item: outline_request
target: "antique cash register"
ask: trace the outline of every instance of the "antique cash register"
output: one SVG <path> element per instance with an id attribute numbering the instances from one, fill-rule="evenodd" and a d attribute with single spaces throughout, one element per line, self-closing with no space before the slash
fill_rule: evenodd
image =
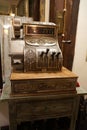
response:
<path id="1" fill-rule="evenodd" d="M 33 22 L 31 23 L 23 23 L 22 26 L 17 28 L 15 32 L 15 39 L 12 39 L 11 44 L 10 53 L 11 59 L 11 63 L 12 71 L 10 79 L 11 81 L 11 94 L 12 96 L 21 95 L 19 96 L 26 95 L 33 95 L 48 94 L 52 94 L 52 93 L 56 94 L 61 93 L 59 94 L 66 93 L 76 93 L 76 88 L 77 76 L 65 68 L 63 67 L 62 62 L 63 64 L 63 59 L 62 52 L 59 46 L 58 41 L 58 29 L 56 25 L 57 24 L 52 23 L 38 22 Z M 20 28 L 22 32 L 21 38 L 19 39 L 18 40 L 18 36 L 20 37 Z M 18 35 L 16 31 L 19 31 Z"/>

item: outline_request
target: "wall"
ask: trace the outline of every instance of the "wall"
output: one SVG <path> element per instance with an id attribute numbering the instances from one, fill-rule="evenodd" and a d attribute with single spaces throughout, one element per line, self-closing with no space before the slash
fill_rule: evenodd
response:
<path id="1" fill-rule="evenodd" d="M 6 25 L 10 23 L 10 17 L 4 16 L 0 16 L 0 35 L 1 49 L 2 47 L 1 53 L 2 67 L 3 65 L 2 69 L 3 77 L 3 81 L 5 82 L 6 86 L 9 86 L 10 83 L 9 80 L 11 70 L 11 66 L 10 63 L 11 63 L 10 58 L 8 54 L 9 54 L 10 40 L 10 29 L 9 31 L 10 27 L 9 29 L 3 27 L 5 26 L 2 25 Z M 8 112 L 9 114 L 8 110 L 8 106 L 6 102 L 1 102 L 0 100 L 0 126 L 8 125 L 9 123 L 9 116 Z"/>
<path id="2" fill-rule="evenodd" d="M 73 72 L 74 72 L 79 76 L 78 80 L 80 84 L 80 86 L 81 86 L 87 89 L 87 12 L 86 14 L 87 10 L 87 0 L 80 0 L 79 16 L 78 19 L 77 33 L 76 40 L 75 53 L 73 65 Z"/>

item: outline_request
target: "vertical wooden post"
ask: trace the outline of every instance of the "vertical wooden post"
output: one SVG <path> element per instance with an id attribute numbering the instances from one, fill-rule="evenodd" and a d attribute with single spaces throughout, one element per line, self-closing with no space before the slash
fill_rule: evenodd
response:
<path id="1" fill-rule="evenodd" d="M 26 17 L 29 17 L 29 0 L 25 0 L 25 13 Z"/>
<path id="2" fill-rule="evenodd" d="M 45 0 L 45 22 L 49 22 L 49 14 L 50 4 L 50 0 Z"/>
<path id="3" fill-rule="evenodd" d="M 40 21 L 44 22 L 45 20 L 45 0 L 40 0 Z"/>
<path id="4" fill-rule="evenodd" d="M 34 0 L 33 7 L 33 17 L 35 21 L 39 21 L 40 19 L 40 0 Z"/>

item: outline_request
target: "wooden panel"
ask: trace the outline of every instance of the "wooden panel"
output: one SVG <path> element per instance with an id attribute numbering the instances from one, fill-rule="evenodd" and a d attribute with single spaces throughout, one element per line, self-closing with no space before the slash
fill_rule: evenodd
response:
<path id="1" fill-rule="evenodd" d="M 21 0 L 17 6 L 17 15 L 20 16 L 26 16 L 25 7 L 25 1 L 23 0 L 22 1 Z"/>
<path id="2" fill-rule="evenodd" d="M 72 114 L 73 103 L 73 99 L 66 99 L 68 100 L 64 99 L 66 100 L 62 99 L 64 100 L 55 100 L 51 101 L 51 100 L 44 101 L 28 102 L 29 101 L 20 102 L 16 103 L 16 109 L 17 115 L 16 113 L 17 118 L 16 116 L 17 120 L 29 119 L 27 120 L 35 119 L 33 120 L 40 118 L 38 119 L 42 118 L 43 119 L 49 116 L 50 119 L 50 115 L 51 113 L 51 118 L 53 117 L 60 116 L 61 114 L 61 117 L 63 113 L 63 115 L 65 114 L 66 116 L 66 112 L 69 116 L 70 115 Z M 44 118 L 43 116 L 44 114 Z"/>
<path id="3" fill-rule="evenodd" d="M 37 120 L 44 119 L 42 120 L 46 121 L 46 119 L 50 119 L 54 118 L 57 119 L 60 117 L 69 117 L 70 119 L 69 130 L 75 130 L 75 125 L 77 117 L 78 103 L 80 102 L 77 99 L 77 95 L 62 95 L 58 94 L 60 95 L 50 95 L 36 96 L 18 97 L 12 98 L 14 97 L 10 97 L 9 104 L 9 118 L 10 124 L 9 126 L 10 130 L 17 130 L 17 125 L 18 123 L 22 123 L 24 121 L 31 121 L 31 123 Z M 54 128 L 52 127 L 52 129 L 56 129 Z M 59 127 L 58 128 L 59 130 Z"/>
<path id="4" fill-rule="evenodd" d="M 56 15 L 56 11 L 63 11 L 63 8 L 64 0 L 50 0 L 50 20 L 51 22 L 55 22 L 55 15 L 56 17 L 55 13 Z"/>
<path id="5" fill-rule="evenodd" d="M 63 64 L 65 67 L 71 70 L 72 70 L 73 59 L 74 55 L 75 44 L 76 32 L 77 27 L 78 13 L 80 0 L 55 0 L 55 3 L 54 0 L 49 1 L 51 2 L 50 5 L 51 3 L 50 10 L 50 20 L 51 22 L 55 22 L 55 18 L 57 11 L 62 11 L 62 13 L 64 8 L 66 9 L 64 23 L 64 28 L 63 32 L 65 36 L 63 38 L 61 33 L 58 37 L 59 43 L 59 44 L 62 50 L 63 54 L 63 62 L 64 60 Z M 70 39 L 71 43 L 72 44 L 68 44 L 67 40 L 68 42 Z M 66 42 L 62 44 L 62 40 L 65 40 Z M 66 2 L 65 7 L 64 6 L 64 2 Z"/>
<path id="6" fill-rule="evenodd" d="M 45 0 L 40 0 L 40 21 L 44 22 L 45 20 Z"/>
<path id="7" fill-rule="evenodd" d="M 60 93 L 61 94 L 68 93 L 66 94 L 70 93 L 73 94 L 71 93 L 76 93 L 76 88 L 77 76 L 73 73 L 65 68 L 62 68 L 64 69 L 60 72 L 50 73 L 12 73 L 11 76 L 11 91 L 12 95 L 21 94 L 29 94 L 29 95 L 31 94 L 36 95 L 48 93 L 49 94 L 55 93 L 56 94 Z"/>
<path id="8" fill-rule="evenodd" d="M 39 80 L 41 79 L 37 80 L 25 80 L 19 81 L 21 80 L 17 81 L 13 81 L 11 82 L 12 94 L 37 94 L 37 95 L 45 93 L 59 93 L 64 94 L 62 93 L 67 93 L 71 92 L 72 93 L 76 93 L 76 88 L 75 90 L 76 86 L 76 79 L 68 78 L 70 79 L 60 79 L 56 78 L 58 79 L 49 79 Z"/>
<path id="9" fill-rule="evenodd" d="M 67 13 L 68 11 L 66 18 L 65 25 L 66 23 L 65 28 L 65 40 L 71 40 L 71 44 L 64 44 L 63 47 L 63 52 L 64 62 L 64 66 L 71 70 L 72 68 L 73 60 L 74 56 L 75 42 L 76 34 L 77 24 L 78 16 L 79 4 L 80 0 L 71 0 L 73 1 L 69 0 L 68 0 L 67 5 L 67 11 L 68 9 Z"/>
<path id="10" fill-rule="evenodd" d="M 34 21 L 39 21 L 40 19 L 40 0 L 29 0 L 29 17 L 32 17 Z"/>
<path id="11" fill-rule="evenodd" d="M 10 15 L 8 14 L 12 11 L 14 13 L 16 12 L 14 10 L 15 8 L 18 4 L 20 0 L 1 0 L 3 1 L 0 0 L 0 14 L 3 15 L 1 14 L 6 15 Z"/>

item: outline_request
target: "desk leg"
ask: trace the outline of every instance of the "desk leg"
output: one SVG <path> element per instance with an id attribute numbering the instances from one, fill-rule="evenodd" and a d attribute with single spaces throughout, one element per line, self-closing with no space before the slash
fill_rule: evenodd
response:
<path id="1" fill-rule="evenodd" d="M 17 123 L 10 123 L 9 130 L 17 130 Z"/>
<path id="2" fill-rule="evenodd" d="M 9 130 L 17 130 L 17 126 L 16 117 L 16 103 L 15 102 L 9 101 L 9 119 L 10 125 L 9 126 Z"/>
<path id="3" fill-rule="evenodd" d="M 72 114 L 71 120 L 70 129 L 68 130 L 75 130 L 77 117 L 78 116 L 78 112 L 80 100 L 80 96 L 77 96 L 75 99 L 74 104 L 74 108 Z"/>

